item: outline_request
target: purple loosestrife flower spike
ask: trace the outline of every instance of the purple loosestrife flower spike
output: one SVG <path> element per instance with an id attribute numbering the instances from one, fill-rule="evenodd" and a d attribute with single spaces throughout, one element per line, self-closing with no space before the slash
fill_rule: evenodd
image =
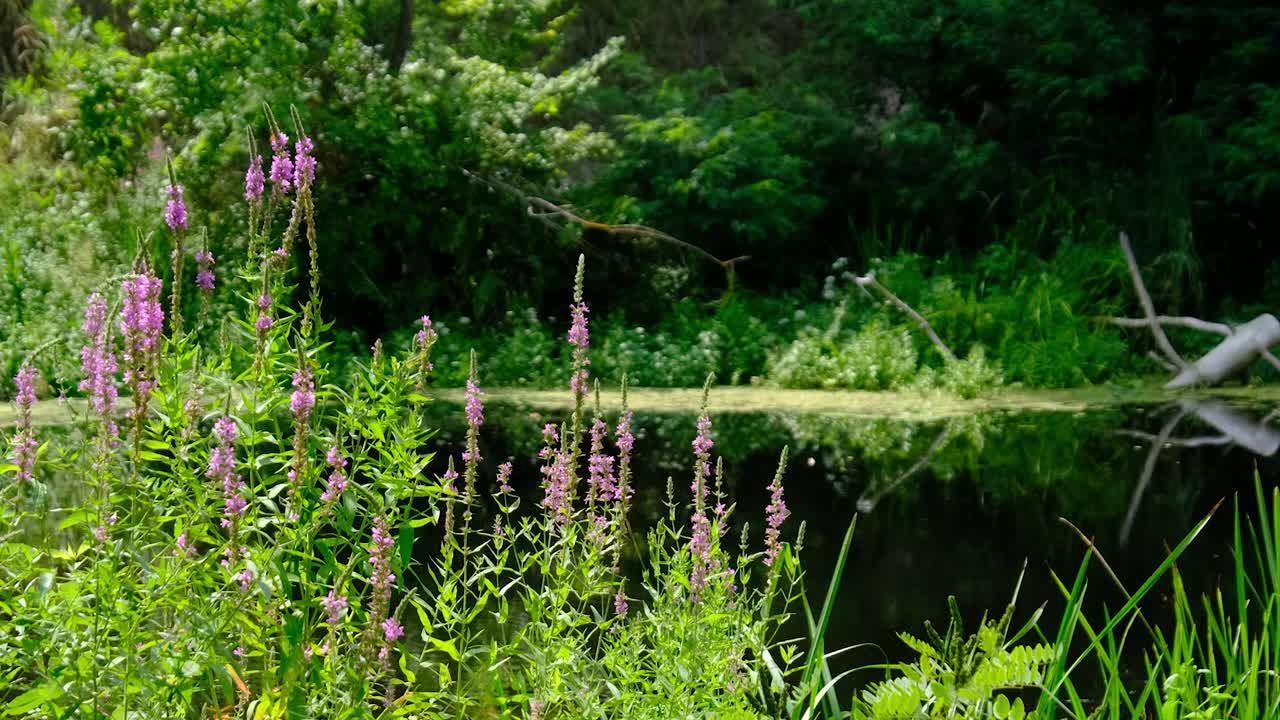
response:
<path id="1" fill-rule="evenodd" d="M 615 595 L 614 602 L 614 606 L 615 612 L 620 619 L 624 619 L 627 615 L 629 607 L 626 597 L 622 587 L 619 587 Z"/>
<path id="2" fill-rule="evenodd" d="M 295 372 L 292 379 L 294 390 L 291 395 L 290 408 L 299 424 L 304 424 L 308 422 L 316 402 L 313 377 L 309 369 L 304 368 Z"/>
<path id="3" fill-rule="evenodd" d="M 244 198 L 249 203 L 256 206 L 261 200 L 265 187 L 265 180 L 262 167 L 263 159 L 259 153 L 252 158 L 245 176 L 245 191 Z"/>
<path id="4" fill-rule="evenodd" d="M 161 280 L 153 275 L 146 265 L 142 264 L 135 275 L 125 280 L 123 284 L 124 299 L 121 312 L 120 329 L 125 341 L 124 358 L 125 369 L 124 379 L 131 389 L 134 405 L 130 415 L 140 422 L 146 413 L 150 395 L 156 384 L 155 375 L 164 320 L 164 314 L 159 298 L 162 286 Z"/>
<path id="5" fill-rule="evenodd" d="M 481 398 L 483 394 L 479 388 L 475 378 L 468 380 L 466 384 L 465 399 L 466 403 L 465 405 L 466 415 L 469 426 L 478 430 L 484 424 L 483 406 Z"/>
<path id="6" fill-rule="evenodd" d="M 321 497 L 322 502 L 330 503 L 338 500 L 347 487 L 347 478 L 344 471 L 347 465 L 347 460 L 342 456 L 338 446 L 333 446 L 327 451 L 326 462 L 333 468 L 327 480 L 326 488 Z"/>
<path id="7" fill-rule="evenodd" d="M 18 466 L 16 478 L 19 483 L 28 482 L 33 479 L 38 445 L 32 427 L 31 411 L 36 401 L 35 382 L 37 375 L 36 370 L 29 365 L 24 364 L 19 370 L 14 378 L 17 389 L 15 400 L 18 410 L 13 446 L 14 463 Z"/>
<path id="8" fill-rule="evenodd" d="M 372 542 L 370 549 L 369 561 L 371 572 L 369 581 L 371 594 L 368 632 L 372 634 L 389 616 L 388 612 L 392 589 L 397 578 L 391 571 L 393 539 L 389 532 L 386 517 L 380 514 L 375 520 L 372 535 Z M 385 658 L 385 645 L 379 654 L 379 658 Z"/>
<path id="9" fill-rule="evenodd" d="M 555 522 L 561 525 L 567 524 L 572 514 L 572 500 L 570 494 L 572 479 L 569 470 L 569 464 L 568 453 L 562 450 L 555 450 L 551 455 L 551 462 L 543 468 L 544 480 L 544 493 L 543 506 L 551 515 Z"/>
<path id="10" fill-rule="evenodd" d="M 697 434 L 692 444 L 695 455 L 695 478 L 692 489 L 695 494 L 695 500 L 699 501 L 710 493 L 706 480 L 711 476 L 710 457 L 714 442 L 711 438 L 711 421 L 708 415 L 704 414 L 697 419 Z"/>
<path id="11" fill-rule="evenodd" d="M 770 502 L 766 509 L 766 542 L 764 564 L 771 567 L 774 563 L 780 551 L 780 527 L 790 514 L 784 499 L 782 478 L 785 471 L 788 455 L 788 449 L 784 447 L 779 462 L 777 471 L 769 488 L 771 496 Z"/>
<path id="12" fill-rule="evenodd" d="M 454 528 L 454 497 L 457 493 L 456 482 L 459 476 L 454 467 L 453 457 L 449 457 L 447 469 L 442 477 L 444 483 L 442 488 L 445 493 L 446 513 L 444 531 L 446 538 L 452 537 Z"/>
<path id="13" fill-rule="evenodd" d="M 251 584 L 256 578 L 255 574 L 251 568 L 246 567 L 238 574 L 240 589 L 241 593 L 246 593 L 249 591 Z"/>
<path id="14" fill-rule="evenodd" d="M 207 249 L 200 249 L 195 254 L 195 259 L 197 263 L 196 285 L 202 291 L 208 292 L 214 290 L 216 277 L 212 269 L 215 262 L 213 254 Z"/>
<path id="15" fill-rule="evenodd" d="M 589 375 L 586 368 L 590 364 L 589 351 L 588 307 L 584 300 L 585 256 L 580 256 L 576 273 L 573 302 L 570 307 L 571 317 L 571 326 L 568 333 L 568 340 L 572 348 L 572 363 L 571 386 L 575 399 L 579 407 L 588 390 Z"/>
<path id="16" fill-rule="evenodd" d="M 211 450 L 206 477 L 221 482 L 224 498 L 224 516 L 221 523 L 222 527 L 230 530 L 233 543 L 239 519 L 247 511 L 248 503 L 243 493 L 245 485 L 239 474 L 234 471 L 236 465 L 233 446 L 237 432 L 236 425 L 230 417 L 223 417 L 216 422 L 214 429 L 214 436 L 218 444 Z"/>
<path id="17" fill-rule="evenodd" d="M 295 153 L 293 162 L 294 172 L 294 184 L 299 188 L 309 187 L 313 180 L 316 167 L 316 162 L 312 154 L 314 150 L 313 140 L 306 136 L 301 136 L 295 143 Z"/>
<path id="18" fill-rule="evenodd" d="M 273 320 L 270 312 L 273 302 L 270 294 L 263 292 L 255 302 L 258 309 L 258 316 L 255 322 L 255 329 L 258 335 L 259 341 L 265 340 L 267 333 L 273 325 Z"/>
<path id="19" fill-rule="evenodd" d="M 296 506 L 299 501 L 300 486 L 308 463 L 308 440 L 310 433 L 310 418 L 316 402 L 313 377 L 305 359 L 300 352 L 300 367 L 294 374 L 292 380 L 293 390 L 290 401 L 290 409 L 294 416 L 294 433 L 291 466 L 287 474 L 290 485 L 289 494 L 290 518 L 296 520 L 298 516 Z M 345 482 L 341 483 L 345 487 Z"/>
<path id="20" fill-rule="evenodd" d="M 618 450 L 618 472 L 615 498 L 618 502 L 620 513 L 625 515 L 633 490 L 630 485 L 631 470 L 630 466 L 631 454 L 634 447 L 635 439 L 632 429 L 633 414 L 628 405 L 628 380 L 625 373 L 622 379 L 622 409 L 615 430 L 615 444 Z"/>
<path id="21" fill-rule="evenodd" d="M 184 186 L 180 184 L 168 184 L 165 189 L 168 196 L 165 212 L 165 222 L 174 232 L 187 229 L 187 210 L 184 197 Z"/>
<path id="22" fill-rule="evenodd" d="M 618 489 L 613 474 L 615 459 L 604 452 L 604 439 L 608 432 L 606 423 L 598 417 L 594 419 L 590 432 L 591 443 L 588 461 L 589 505 L 593 505 L 597 498 L 603 503 L 619 499 Z"/>
<path id="23" fill-rule="evenodd" d="M 513 467 L 511 462 L 507 462 L 500 465 L 498 469 L 497 476 L 498 492 L 504 494 L 509 494 L 515 491 L 509 483 L 509 481 Z"/>
<path id="24" fill-rule="evenodd" d="M 438 338 L 438 333 L 434 330 L 430 316 L 424 315 L 420 318 L 421 328 L 415 335 L 414 344 L 417 360 L 418 374 L 416 386 L 419 393 L 425 392 L 427 378 L 433 370 L 433 365 L 431 361 L 431 351 Z"/>
<path id="25" fill-rule="evenodd" d="M 404 629 L 396 618 L 390 617 L 385 620 L 382 624 L 384 631 L 384 640 L 388 643 L 392 643 L 404 636 Z"/>
<path id="26" fill-rule="evenodd" d="M 278 192 L 287 194 L 290 190 L 294 172 L 293 163 L 288 153 L 288 136 L 282 132 L 278 132 L 271 137 L 271 144 L 273 151 L 273 156 L 270 171 L 270 179 Z"/>
<path id="27" fill-rule="evenodd" d="M 709 575 L 715 571 L 718 563 L 712 552 L 712 542 L 711 523 L 705 512 L 705 499 L 709 494 L 707 483 L 710 472 L 710 454 L 714 443 L 711 438 L 711 421 L 707 411 L 709 390 L 712 379 L 709 375 L 704 387 L 702 413 L 697 422 L 697 434 L 692 444 L 695 457 L 693 488 L 694 508 L 691 520 L 692 532 L 689 548 L 693 563 L 690 578 L 690 583 L 693 601 L 698 602 L 707 585 Z"/>
<path id="28" fill-rule="evenodd" d="M 81 350 L 81 369 L 83 377 L 77 388 L 89 396 L 91 404 L 101 423 L 103 449 L 113 444 L 118 431 L 113 420 L 113 407 L 118 395 L 115 379 L 117 361 L 111 345 L 110 328 L 107 322 L 108 307 L 105 297 L 95 292 L 89 299 L 84 318 L 83 331 L 88 337 L 88 342 Z"/>
<path id="29" fill-rule="evenodd" d="M 345 595 L 341 596 L 336 595 L 335 591 L 331 589 L 325 598 L 320 601 L 327 614 L 327 620 L 329 625 L 334 626 L 338 625 L 348 605 L 348 601 Z"/>
<path id="30" fill-rule="evenodd" d="M 466 447 L 463 454 L 465 486 L 463 502 L 465 506 L 463 522 L 463 545 L 465 548 L 472 519 L 472 507 L 475 502 L 478 465 L 481 459 L 478 443 L 480 427 L 484 424 L 482 393 L 478 384 L 477 356 L 473 349 L 470 355 L 470 371 L 465 393 L 465 409 L 468 426 L 466 437 Z"/>

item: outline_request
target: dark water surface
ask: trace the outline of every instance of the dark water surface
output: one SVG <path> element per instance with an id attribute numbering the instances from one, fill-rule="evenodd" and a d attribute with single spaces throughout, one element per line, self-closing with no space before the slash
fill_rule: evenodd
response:
<path id="1" fill-rule="evenodd" d="M 1253 512 L 1255 467 L 1267 489 L 1280 481 L 1280 433 L 1266 425 L 1268 407 L 1233 401 L 1199 399 L 1156 405 L 1115 406 L 1088 412 L 992 412 L 932 422 L 766 413 L 723 414 L 714 418 L 715 453 L 724 457 L 726 483 L 738 508 L 734 521 L 750 523 L 752 543 L 760 543 L 769 483 L 784 445 L 792 449 L 785 490 L 792 514 L 784 534 L 791 539 L 802 521 L 807 527 L 802 557 L 812 603 L 821 604 L 845 529 L 856 515 L 857 527 L 827 643 L 828 649 L 869 642 L 880 648 L 849 657 L 846 666 L 912 657 L 894 633 L 902 629 L 919 635 L 926 619 L 945 627 L 947 595 L 955 595 L 971 628 L 985 612 L 1000 614 L 1023 575 L 1015 627 L 1043 605 L 1045 634 L 1053 634 L 1064 600 L 1052 581 L 1052 570 L 1069 586 L 1087 549 L 1077 534 L 1058 518 L 1067 519 L 1094 540 L 1122 582 L 1134 590 L 1219 500 L 1228 500 L 1178 564 L 1192 593 L 1210 590 L 1231 575 L 1232 500 L 1237 494 L 1245 512 Z M 663 515 L 667 478 L 673 476 L 678 499 L 689 497 L 695 415 L 637 413 L 634 461 L 637 495 L 631 522 L 642 530 Z M 519 491 L 538 498 L 536 455 L 543 423 L 562 420 L 561 414 L 490 402 L 481 440 L 487 478 L 504 459 L 515 462 Z M 463 410 L 458 406 L 439 402 L 433 412 L 440 456 L 461 453 Z M 1104 604 L 1115 610 L 1124 600 L 1112 581 L 1093 562 L 1087 604 L 1098 618 Z M 1162 588 L 1145 605 L 1151 618 L 1169 612 Z"/>

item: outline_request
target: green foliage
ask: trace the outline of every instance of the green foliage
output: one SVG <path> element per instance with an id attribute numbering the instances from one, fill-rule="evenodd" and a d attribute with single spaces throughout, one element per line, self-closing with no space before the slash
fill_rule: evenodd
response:
<path id="1" fill-rule="evenodd" d="M 738 537 L 719 466 L 711 476 L 709 451 L 695 463 L 693 511 L 685 523 L 681 502 L 669 491 L 666 517 L 643 540 L 632 536 L 627 516 L 632 491 L 629 447 L 613 456 L 591 429 L 590 460 L 581 403 L 541 454 L 548 500 L 522 512 L 522 496 L 507 487 L 480 494 L 482 401 L 472 360 L 462 473 L 434 471 L 424 389 L 434 344 L 425 336 L 404 353 L 380 352 L 339 379 L 319 359 L 329 330 L 311 301 L 296 311 L 296 273 L 273 253 L 282 219 L 254 215 L 249 241 L 259 254 L 242 271 L 241 285 L 258 288 L 220 328 L 218 345 L 202 344 L 208 313 L 191 318 L 195 333 L 157 335 L 149 346 L 138 318 L 161 314 L 160 296 L 131 299 L 99 324 L 108 335 L 87 341 L 90 353 L 119 353 L 135 410 L 118 418 L 103 404 L 90 404 L 74 418 L 70 435 L 40 446 L 30 480 L 17 463 L 0 466 L 0 598 L 9 631 L 0 636 L 0 702 L 6 714 L 48 718 L 80 714 L 188 718 L 244 713 L 256 718 L 332 717 L 437 718 L 468 716 L 659 718 L 711 714 L 745 719 L 775 717 L 805 663 L 801 647 L 776 635 L 804 590 L 798 557 L 790 546 L 771 536 L 771 561 Z M 315 221 L 310 189 L 306 185 L 292 198 L 293 211 Z M 17 449 L 32 430 L 28 398 L 19 411 Z M 118 382 L 113 364 L 105 363 L 94 397 Z M 143 252 L 127 281 L 151 274 Z M 638 584 L 624 572 L 623 561 L 644 571 Z M 596 415 L 602 438 L 609 420 Z M 710 434 L 709 416 L 697 431 Z"/>
<path id="2" fill-rule="evenodd" d="M 873 685 L 861 694 L 868 716 L 886 720 L 924 717 L 1021 718 L 1024 712 L 1021 697 L 1013 702 L 996 691 L 1040 686 L 1045 670 L 1056 654 L 1050 645 L 1015 645 L 1008 636 L 1015 606 L 1011 604 L 997 621 L 984 620 L 974 634 L 965 637 L 962 617 L 954 597 L 949 597 L 950 621 L 945 633 L 941 636 L 926 622 L 927 639 L 920 639 L 906 633 L 899 633 L 900 639 L 920 656 L 916 662 L 894 666 L 901 675 Z"/>
<path id="3" fill-rule="evenodd" d="M 769 376 L 784 387 L 811 388 L 837 388 L 867 390 L 893 390 L 904 386 L 913 378 L 917 368 L 916 350 L 907 330 L 891 330 L 875 322 L 863 327 L 839 343 L 826 334 L 807 333 L 793 342 L 769 364 Z"/>

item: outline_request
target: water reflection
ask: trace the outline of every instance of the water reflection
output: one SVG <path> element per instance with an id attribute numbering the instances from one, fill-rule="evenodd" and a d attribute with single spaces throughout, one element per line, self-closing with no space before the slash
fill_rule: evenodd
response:
<path id="1" fill-rule="evenodd" d="M 923 620 L 945 620 L 946 596 L 954 594 L 975 623 L 984 610 L 1003 608 L 1025 567 L 1020 603 L 1027 615 L 1043 603 L 1048 623 L 1062 600 L 1050 572 L 1073 574 L 1086 548 L 1057 518 L 1067 518 L 1095 541 L 1124 583 L 1139 583 L 1216 501 L 1240 491 L 1247 508 L 1255 466 L 1267 483 L 1275 484 L 1280 432 L 1270 426 L 1266 410 L 1214 400 L 1187 400 L 1170 405 L 1116 406 L 1089 412 L 994 412 L 923 423 L 902 420 L 763 413 L 726 414 L 715 418 L 716 453 L 725 457 L 725 482 L 737 504 L 736 524 L 748 524 L 759 544 L 768 485 L 783 445 L 790 446 L 794 460 L 787 474 L 787 493 L 794 521 L 807 523 L 804 559 L 810 590 L 820 597 L 828 581 L 839 542 L 853 514 L 861 514 L 829 647 L 875 642 L 893 659 L 906 656 L 893 632 L 919 629 Z M 635 458 L 637 498 L 633 523 L 642 530 L 666 512 L 664 501 L 668 476 L 687 494 L 695 416 L 638 413 Z M 540 427 L 558 414 L 490 403 L 483 455 L 495 464 L 514 459 L 518 477 L 538 478 L 533 459 L 541 442 Z M 1181 562 L 1189 584 L 1213 582 L 1227 565 L 1230 519 L 1211 524 Z M 460 407 L 439 404 L 440 452 L 461 452 Z M 1117 605 L 1120 598 L 1109 580 L 1099 576 L 1090 588 L 1091 603 Z M 878 656 L 848 659 L 851 664 L 883 660 Z"/>
<path id="2" fill-rule="evenodd" d="M 1280 432 L 1266 423 L 1272 416 L 1260 417 L 1216 399 L 1184 399 L 1171 407 L 1177 409 L 1156 434 L 1129 429 L 1121 430 L 1121 434 L 1140 439 L 1151 444 L 1126 514 L 1119 531 L 1119 543 L 1122 548 L 1128 544 L 1134 521 L 1155 470 L 1158 459 L 1165 449 L 1174 447 L 1191 448 L 1220 447 L 1224 449 L 1236 446 L 1262 457 L 1271 457 L 1280 447 Z M 1174 430 L 1189 414 L 1215 430 L 1216 434 L 1177 438 L 1172 437 Z"/>

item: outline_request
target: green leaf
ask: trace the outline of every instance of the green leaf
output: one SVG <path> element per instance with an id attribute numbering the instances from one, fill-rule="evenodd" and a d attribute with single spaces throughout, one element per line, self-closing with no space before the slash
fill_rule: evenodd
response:
<path id="1" fill-rule="evenodd" d="M 413 528 L 408 524 L 400 526 L 398 541 L 398 545 L 401 557 L 402 564 L 406 566 L 410 565 L 412 556 L 412 548 L 415 534 Z"/>
<path id="2" fill-rule="evenodd" d="M 46 684 L 31 689 L 15 698 L 7 705 L 5 711 L 5 715 L 20 715 L 31 711 L 50 701 L 62 696 L 64 692 L 60 685 Z"/>
<path id="3" fill-rule="evenodd" d="M 83 523 L 93 515 L 88 510 L 77 510 L 69 515 L 60 522 L 59 526 L 59 530 L 64 530 L 73 526 L 78 525 Z"/>
<path id="4" fill-rule="evenodd" d="M 461 657 L 455 643 L 451 640 L 443 640 L 436 638 L 431 638 L 432 644 L 438 649 L 446 653 L 455 661 L 459 661 Z"/>

